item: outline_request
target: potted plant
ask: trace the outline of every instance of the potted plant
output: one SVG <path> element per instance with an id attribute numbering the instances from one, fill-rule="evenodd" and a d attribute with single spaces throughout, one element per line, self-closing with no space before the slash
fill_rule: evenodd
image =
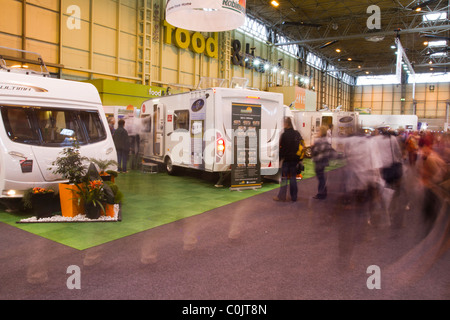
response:
<path id="1" fill-rule="evenodd" d="M 91 180 L 93 181 L 88 181 L 81 185 L 76 186 L 78 189 L 76 193 L 79 195 L 78 201 L 83 203 L 86 216 L 91 219 L 98 219 L 101 215 L 105 213 L 105 208 L 104 204 L 106 203 L 106 194 L 105 196 L 103 181 L 101 180 Z"/>
<path id="2" fill-rule="evenodd" d="M 112 192 L 113 196 L 109 198 L 107 202 L 104 203 L 105 211 L 105 215 L 110 217 L 114 217 L 115 213 L 114 209 L 116 204 L 120 204 L 121 203 L 123 198 L 123 194 L 119 189 L 117 185 L 112 182 L 108 181 L 107 181 L 103 184 L 108 187 L 109 187 Z"/>
<path id="3" fill-rule="evenodd" d="M 57 175 L 60 175 L 62 179 L 69 180 L 65 183 L 59 183 L 59 191 L 62 215 L 68 217 L 74 217 L 80 213 L 84 212 L 82 202 L 78 201 L 76 192 L 82 183 L 87 169 L 85 162 L 89 158 L 81 156 L 78 143 L 76 141 L 72 147 L 64 148 L 60 155 L 52 164 L 55 167 L 52 172 Z M 52 168 L 48 169 L 52 171 Z"/>
<path id="4" fill-rule="evenodd" d="M 103 180 L 106 181 L 110 181 L 114 182 L 114 178 L 117 177 L 117 171 L 113 170 L 108 170 L 109 167 L 118 165 L 117 161 L 109 159 L 104 159 L 90 158 L 89 160 L 93 163 L 98 167 L 99 173 Z"/>
<path id="5" fill-rule="evenodd" d="M 38 219 L 52 216 L 54 212 L 61 210 L 55 195 L 55 191 L 53 189 L 49 189 L 38 187 L 34 187 L 36 188 L 31 188 L 26 191 L 22 199 L 23 203 L 25 209 L 31 209 L 34 214 Z"/>

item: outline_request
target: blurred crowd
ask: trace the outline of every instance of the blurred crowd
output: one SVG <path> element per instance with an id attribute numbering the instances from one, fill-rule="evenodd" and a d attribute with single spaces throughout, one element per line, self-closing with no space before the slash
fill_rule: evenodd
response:
<path id="1" fill-rule="evenodd" d="M 355 205 L 369 204 L 368 222 L 372 223 L 373 211 L 384 212 L 384 217 L 377 217 L 390 226 L 402 226 L 405 212 L 413 206 L 420 206 L 423 222 L 425 236 L 430 232 L 440 213 L 444 211 L 448 212 L 448 204 L 450 196 L 450 134 L 426 131 L 421 132 L 400 130 L 396 131 L 385 129 L 375 130 L 370 136 L 362 133 L 343 139 L 346 177 L 345 181 L 342 181 L 343 201 Z"/>

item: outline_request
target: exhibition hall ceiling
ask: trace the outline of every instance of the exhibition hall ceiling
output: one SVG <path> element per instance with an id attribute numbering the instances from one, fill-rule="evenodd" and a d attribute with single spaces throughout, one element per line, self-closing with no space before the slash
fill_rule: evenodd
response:
<path id="1" fill-rule="evenodd" d="M 281 44 L 276 37 L 272 37 L 274 45 L 295 44 L 319 56 L 340 70 L 355 76 L 367 74 L 395 74 L 396 70 L 395 38 L 398 36 L 416 73 L 447 71 L 449 67 L 450 25 L 448 18 L 450 13 L 450 1 L 430 0 L 426 1 L 372 0 L 361 1 L 349 0 L 338 1 L 316 0 L 276 0 L 280 4 L 276 7 L 269 0 L 247 0 L 247 14 L 265 24 L 271 30 L 289 39 Z"/>

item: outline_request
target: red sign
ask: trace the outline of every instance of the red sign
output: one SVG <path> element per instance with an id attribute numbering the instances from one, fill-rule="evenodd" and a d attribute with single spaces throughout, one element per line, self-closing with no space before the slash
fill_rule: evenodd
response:
<path id="1" fill-rule="evenodd" d="M 172 115 L 167 115 L 167 122 L 172 122 Z"/>
<path id="2" fill-rule="evenodd" d="M 306 91 L 304 88 L 296 87 L 295 90 L 295 109 L 300 110 L 305 110 L 306 104 Z"/>

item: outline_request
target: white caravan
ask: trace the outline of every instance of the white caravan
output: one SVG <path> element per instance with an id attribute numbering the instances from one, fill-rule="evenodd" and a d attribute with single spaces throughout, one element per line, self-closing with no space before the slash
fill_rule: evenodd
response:
<path id="1" fill-rule="evenodd" d="M 333 125 L 332 130 L 331 144 L 334 149 L 339 152 L 343 152 L 343 146 L 339 138 L 348 136 L 352 134 L 356 133 L 358 121 L 358 112 L 334 111 L 336 112 L 328 111 L 309 111 L 291 110 L 291 112 L 295 128 L 300 132 L 307 148 L 306 151 L 306 156 L 311 157 L 311 146 L 312 146 L 321 126 L 325 126 L 327 127 L 331 124 Z"/>
<path id="2" fill-rule="evenodd" d="M 36 73 L 26 69 L 7 66 L 3 53 L 5 48 L 0 48 L 0 96 L 0 198 L 21 198 L 26 190 L 33 187 L 53 188 L 57 190 L 57 184 L 63 181 L 60 176 L 54 175 L 52 163 L 58 157 L 65 147 L 71 147 L 75 139 L 80 143 L 80 152 L 83 156 L 96 158 L 118 160 L 115 148 L 98 92 L 93 85 L 79 82 L 50 78 L 41 59 L 41 66 L 45 71 Z"/>
<path id="3" fill-rule="evenodd" d="M 257 143 L 259 154 L 249 153 L 248 157 L 259 157 L 261 176 L 277 174 L 279 167 L 278 151 L 280 134 L 283 129 L 283 94 L 251 90 L 243 88 L 227 88 L 218 86 L 184 93 L 165 96 L 145 101 L 141 107 L 141 152 L 143 159 L 159 163 L 164 163 L 167 171 L 171 174 L 176 167 L 197 169 L 209 172 L 225 173 L 231 171 L 231 164 L 238 162 L 240 154 L 235 151 L 237 135 L 242 134 L 249 136 L 250 143 Z M 251 136 L 259 139 L 250 139 Z"/>
<path id="4" fill-rule="evenodd" d="M 370 128 L 374 129 L 379 128 L 389 128 L 394 130 L 403 129 L 410 131 L 416 131 L 418 128 L 418 117 L 415 115 L 363 115 L 359 114 L 359 123 L 360 127 L 365 128 Z"/>

